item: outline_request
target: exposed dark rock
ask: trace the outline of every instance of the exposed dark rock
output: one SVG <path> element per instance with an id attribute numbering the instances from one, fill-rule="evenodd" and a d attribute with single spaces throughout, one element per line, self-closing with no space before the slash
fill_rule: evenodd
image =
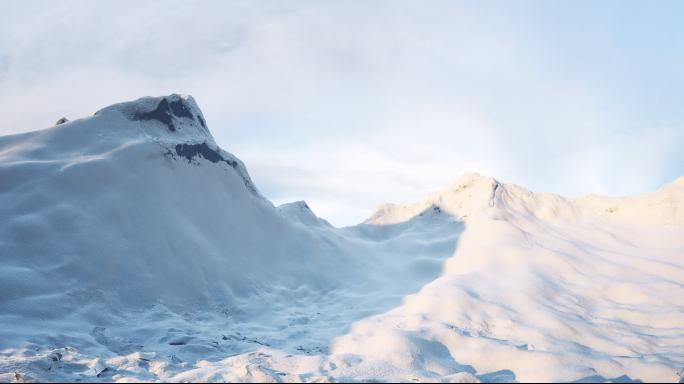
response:
<path id="1" fill-rule="evenodd" d="M 238 167 L 238 163 L 236 160 L 224 158 L 218 150 L 214 150 L 205 142 L 197 144 L 177 144 L 175 147 L 175 155 L 170 149 L 168 153 L 172 156 L 180 156 L 186 159 L 190 162 L 198 156 L 203 158 L 213 163 L 223 162 L 229 165 L 235 169 L 243 180 L 246 187 L 249 191 L 258 195 L 258 191 L 247 175 L 242 172 L 246 172 Z"/>
<path id="2" fill-rule="evenodd" d="M 100 377 L 103 375 L 103 374 L 108 372 L 109 370 L 110 369 L 106 367 L 95 376 Z"/>
<path id="3" fill-rule="evenodd" d="M 133 117 L 134 120 L 156 120 L 166 125 L 170 132 L 175 132 L 176 130 L 173 121 L 171 112 L 168 101 L 164 98 L 162 99 L 154 110 L 147 112 L 140 112 L 136 113 Z"/>
<path id="4" fill-rule="evenodd" d="M 176 132 L 176 127 L 174 124 L 174 116 L 180 118 L 187 118 L 193 120 L 195 119 L 188 105 L 181 99 L 176 100 L 169 102 L 167 98 L 163 98 L 154 110 L 146 112 L 138 112 L 134 114 L 132 118 L 135 120 L 156 120 L 166 125 L 170 132 Z M 203 120 L 199 122 L 204 126 Z"/>
<path id="5" fill-rule="evenodd" d="M 66 117 L 61 117 L 63 118 L 58 119 L 54 125 L 56 126 L 57 125 L 63 124 L 69 121 Z"/>
<path id="6" fill-rule="evenodd" d="M 211 148 L 205 142 L 200 144 L 179 144 L 175 146 L 176 154 L 185 158 L 190 162 L 197 156 L 200 156 L 207 160 L 211 161 L 213 163 L 224 162 L 235 168 L 237 164 L 236 160 L 225 159 L 218 151 Z"/>
<path id="7" fill-rule="evenodd" d="M 180 118 L 184 117 L 187 118 L 192 119 L 194 118 L 190 110 L 186 104 L 180 99 L 168 103 L 170 107 L 172 114 Z"/>

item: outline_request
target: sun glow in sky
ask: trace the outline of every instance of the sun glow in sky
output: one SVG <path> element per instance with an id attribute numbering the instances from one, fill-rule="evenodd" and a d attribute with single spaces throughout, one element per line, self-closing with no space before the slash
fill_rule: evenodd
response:
<path id="1" fill-rule="evenodd" d="M 369 216 L 374 206 L 384 202 L 409 202 L 442 188 L 466 171 L 475 171 L 541 191 L 552 191 L 572 196 L 591 193 L 628 194 L 650 191 L 684 173 L 684 2 L 585 1 L 339 1 L 335 2 L 245 1 L 4 1 L 0 24 L 0 135 L 46 128 L 63 115 L 71 119 L 90 115 L 103 106 L 144 96 L 177 93 L 192 94 L 200 104 L 218 144 L 244 161 L 262 193 L 276 203 L 304 199 L 321 216 L 338 225 L 354 224 Z"/>

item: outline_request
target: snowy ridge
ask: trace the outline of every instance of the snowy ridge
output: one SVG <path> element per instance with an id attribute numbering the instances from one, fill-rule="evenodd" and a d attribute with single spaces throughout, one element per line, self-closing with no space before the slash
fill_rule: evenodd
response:
<path id="1" fill-rule="evenodd" d="M 67 121 L 43 130 L 0 138 L 0 381 L 429 381 L 679 381 L 684 367 L 684 209 L 684 176 L 653 193 L 627 197 L 590 196 L 573 199 L 528 190 L 471 172 L 416 204 L 382 206 L 362 225 L 338 229 L 315 215 L 303 200 L 276 207 L 258 193 L 242 161 L 217 146 L 196 103 L 191 96 L 172 95 L 116 104 L 86 118 Z"/>
<path id="2" fill-rule="evenodd" d="M 497 191 L 501 184 L 493 178 L 470 172 L 465 174 L 459 178 L 447 189 L 432 194 L 419 203 L 406 205 L 386 204 L 379 207 L 364 223 L 382 225 L 404 222 L 427 210 L 431 207 L 438 207 L 444 212 L 454 217 L 462 219 L 473 213 L 482 211 L 496 204 Z"/>
<path id="3" fill-rule="evenodd" d="M 405 221 L 413 217 L 431 207 L 438 207 L 443 211 L 455 217 L 464 219 L 473 214 L 480 214 L 496 207 L 508 211 L 528 214 L 543 220 L 571 220 L 594 219 L 658 223 L 676 225 L 684 223 L 684 176 L 666 185 L 655 192 L 631 197 L 608 197 L 592 195 L 578 198 L 567 198 L 553 193 L 535 193 L 517 185 L 501 183 L 493 178 L 473 173 L 466 173 L 446 189 L 432 194 L 419 203 L 406 205 L 390 204 L 381 205 L 365 223 L 372 224 L 391 224 Z"/>

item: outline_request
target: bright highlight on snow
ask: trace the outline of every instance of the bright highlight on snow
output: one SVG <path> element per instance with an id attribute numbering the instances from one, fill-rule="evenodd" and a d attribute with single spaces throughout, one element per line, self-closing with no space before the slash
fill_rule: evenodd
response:
<path id="1" fill-rule="evenodd" d="M 546 193 L 536 193 L 474 173 L 464 174 L 451 185 L 412 205 L 383 204 L 362 224 L 338 229 L 317 215 L 302 201 L 276 206 L 262 196 L 241 160 L 217 146 L 197 103 L 189 96 L 171 95 L 115 104 L 79 120 L 62 119 L 52 128 L 0 138 L 0 382 L 49 381 L 305 381 L 503 382 L 560 381 L 682 381 L 684 364 L 684 176 L 654 192 L 632 197 L 589 196 L 573 199 Z"/>

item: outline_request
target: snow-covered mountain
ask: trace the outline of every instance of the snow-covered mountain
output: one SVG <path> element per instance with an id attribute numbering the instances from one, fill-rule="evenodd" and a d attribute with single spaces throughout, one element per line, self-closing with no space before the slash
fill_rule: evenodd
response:
<path id="1" fill-rule="evenodd" d="M 450 186 L 413 205 L 383 204 L 366 222 L 353 227 L 335 228 L 300 201 L 276 207 L 259 193 L 242 161 L 217 146 L 195 101 L 189 96 L 172 95 L 112 105 L 84 119 L 65 121 L 43 131 L 0 137 L 0 381 L 60 380 L 263 381 L 373 380 L 428 381 L 555 381 L 627 379 L 679 381 L 684 359 L 684 177 L 651 194 L 619 198 L 591 196 L 577 199 L 537 193 L 476 174 L 466 174 Z"/>

